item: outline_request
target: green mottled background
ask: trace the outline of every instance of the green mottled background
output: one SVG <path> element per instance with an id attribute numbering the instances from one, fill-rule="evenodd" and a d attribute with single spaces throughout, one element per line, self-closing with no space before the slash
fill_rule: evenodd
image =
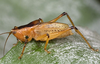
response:
<path id="1" fill-rule="evenodd" d="M 100 24 L 100 0 L 15 0 L 17 1 L 13 0 L 0 0 L 0 33 L 5 32 L 7 32 L 11 30 L 14 26 L 18 26 L 29 23 L 30 22 L 33 20 L 40 18 L 42 18 L 44 21 L 45 22 L 49 21 L 53 19 L 59 15 L 63 12 L 65 11 L 66 12 L 69 14 L 75 24 L 76 25 L 84 27 L 94 31 L 100 34 L 100 28 L 99 30 Z M 4 56 L 3 55 L 2 52 L 3 54 L 3 47 L 5 40 L 7 36 L 8 35 L 3 35 L 1 36 L 0 37 L 0 57 Z M 15 37 L 13 36 L 11 36 L 8 41 L 6 48 L 6 51 L 10 50 L 10 48 L 14 45 L 11 45 L 17 42 Z M 64 17 L 58 20 L 60 21 L 57 22 L 61 22 L 70 24 L 70 23 L 66 17 Z"/>

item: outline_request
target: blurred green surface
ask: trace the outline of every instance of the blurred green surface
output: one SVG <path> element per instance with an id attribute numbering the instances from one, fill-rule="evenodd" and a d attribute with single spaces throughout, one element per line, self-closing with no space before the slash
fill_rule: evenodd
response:
<path id="1" fill-rule="evenodd" d="M 91 30 L 95 31 L 95 33 L 99 33 L 100 35 L 100 29 L 99 31 L 100 23 L 100 4 L 99 0 L 20 0 L 22 1 L 16 0 L 17 1 L 13 0 L 0 0 L 0 33 L 5 32 L 7 32 L 11 30 L 14 26 L 18 26 L 29 23 L 30 22 L 36 19 L 41 18 L 45 21 L 43 22 L 45 22 L 49 21 L 53 19 L 59 15 L 63 12 L 67 12 L 70 16 L 75 24 L 76 25 L 83 26 L 81 27 L 89 28 Z M 7 36 L 8 35 L 3 35 L 1 36 L 0 34 L 0 57 L 2 57 L 3 56 L 2 51 L 3 51 L 3 47 L 5 40 Z M 6 48 L 6 52 L 13 46 L 12 44 L 16 43 L 16 38 L 13 36 L 11 36 L 8 41 L 7 44 Z M 65 17 L 62 18 L 57 21 L 60 22 L 61 22 L 70 24 L 69 20 Z"/>

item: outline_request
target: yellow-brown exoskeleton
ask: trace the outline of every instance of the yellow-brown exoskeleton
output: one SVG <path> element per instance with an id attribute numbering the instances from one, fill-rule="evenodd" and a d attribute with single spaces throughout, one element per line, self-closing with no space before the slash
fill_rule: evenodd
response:
<path id="1" fill-rule="evenodd" d="M 27 43 L 33 39 L 37 40 L 36 41 L 40 40 L 41 41 L 46 41 L 46 43 L 44 47 L 44 50 L 48 53 L 50 53 L 46 48 L 49 41 L 50 40 L 57 38 L 62 38 L 73 34 L 71 30 L 73 29 L 83 38 L 90 48 L 91 49 L 95 51 L 98 51 L 98 49 L 96 50 L 93 48 L 91 46 L 86 39 L 81 33 L 78 29 L 76 26 L 75 28 L 75 26 L 68 14 L 65 12 L 64 12 L 56 18 L 48 22 L 42 22 L 44 21 L 40 18 L 37 20 L 33 21 L 26 25 L 24 25 L 17 27 L 16 26 L 9 32 L 5 32 L 10 34 L 8 36 L 5 43 L 4 48 L 5 50 L 5 46 L 8 39 L 11 34 L 13 34 L 17 39 L 17 41 L 20 41 L 25 43 L 21 54 L 18 58 L 21 59 L 21 58 L 23 54 Z M 73 26 L 69 27 L 68 24 L 61 23 L 57 22 L 56 21 L 63 16 L 67 15 L 65 16 L 67 16 L 72 25 Z M 1 35 L 6 33 L 4 33 L 0 34 Z"/>

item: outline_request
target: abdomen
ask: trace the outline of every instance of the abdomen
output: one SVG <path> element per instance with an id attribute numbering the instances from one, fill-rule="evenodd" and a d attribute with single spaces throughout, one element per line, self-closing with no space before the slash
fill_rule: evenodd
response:
<path id="1" fill-rule="evenodd" d="M 54 39 L 52 35 L 53 34 L 57 34 L 58 33 L 59 35 L 59 32 L 63 31 L 69 28 L 69 26 L 67 24 L 55 22 L 56 23 L 43 23 L 39 25 L 38 26 L 38 27 L 34 29 L 35 35 L 36 33 L 35 38 L 36 38 L 44 34 L 48 34 L 51 35 L 50 38 L 51 39 L 49 40 Z M 54 38 L 62 38 L 68 36 L 72 34 L 72 33 L 71 29 L 70 31 L 68 31 L 62 34 L 57 37 Z M 41 39 L 41 41 L 44 41 L 48 38 L 46 36 L 45 38 Z"/>

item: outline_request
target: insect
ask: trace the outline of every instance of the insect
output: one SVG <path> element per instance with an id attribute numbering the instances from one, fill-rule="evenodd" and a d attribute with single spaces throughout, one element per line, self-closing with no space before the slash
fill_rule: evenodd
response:
<path id="1" fill-rule="evenodd" d="M 15 26 L 10 32 L 6 32 L 1 34 L 0 35 L 4 34 L 9 33 L 9 34 L 5 42 L 4 49 L 5 51 L 5 46 L 8 39 L 11 34 L 13 34 L 17 39 L 17 43 L 14 45 L 17 45 L 18 41 L 23 42 L 25 43 L 21 54 L 18 58 L 19 59 L 21 59 L 23 55 L 25 48 L 28 42 L 32 40 L 32 38 L 36 40 L 36 41 L 40 40 L 41 41 L 46 41 L 46 43 L 44 47 L 44 50 L 48 53 L 50 53 L 46 48 L 49 41 L 50 40 L 57 38 L 62 38 L 73 34 L 71 30 L 74 29 L 85 41 L 88 45 L 90 49 L 92 49 L 94 51 L 98 51 L 98 49 L 94 50 L 96 49 L 92 48 L 88 41 L 86 39 L 78 29 L 76 26 L 75 28 L 75 26 L 69 15 L 65 12 L 63 12 L 63 13 L 59 15 L 59 16 L 52 20 L 48 22 L 42 22 L 44 21 L 40 18 L 36 20 L 31 22 L 28 24 L 20 26 L 19 27 Z M 65 16 L 67 16 L 72 25 L 73 26 L 69 27 L 68 24 L 61 23 L 57 22 L 55 22 L 63 16 L 67 15 Z"/>

